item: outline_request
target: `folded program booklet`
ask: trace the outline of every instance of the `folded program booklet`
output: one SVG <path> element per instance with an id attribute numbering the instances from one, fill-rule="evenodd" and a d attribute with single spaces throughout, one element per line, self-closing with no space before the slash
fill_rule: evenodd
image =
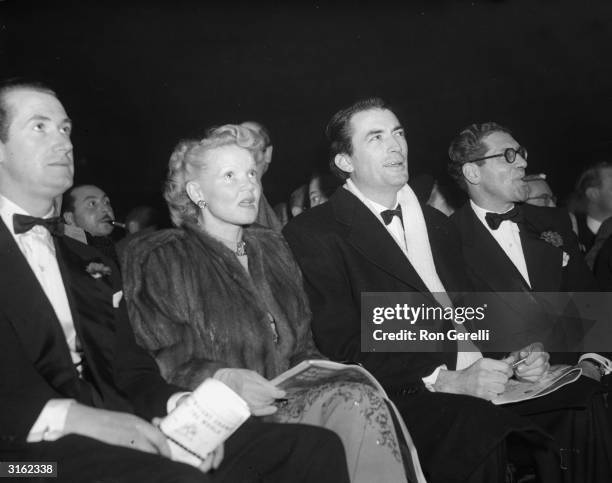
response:
<path id="1" fill-rule="evenodd" d="M 500 405 L 513 403 L 544 396 L 553 392 L 568 384 L 577 380 L 582 375 L 582 369 L 577 366 L 557 365 L 551 367 L 547 373 L 543 375 L 541 379 L 536 382 L 524 382 L 511 379 L 507 383 L 505 392 L 492 399 L 492 403 L 496 405 Z"/>
<path id="2" fill-rule="evenodd" d="M 208 454 L 228 438 L 250 415 L 247 403 L 226 385 L 216 379 L 207 379 L 189 395 L 172 411 L 163 419 L 160 425 L 160 429 L 168 438 L 173 460 L 198 466 L 204 461 Z"/>

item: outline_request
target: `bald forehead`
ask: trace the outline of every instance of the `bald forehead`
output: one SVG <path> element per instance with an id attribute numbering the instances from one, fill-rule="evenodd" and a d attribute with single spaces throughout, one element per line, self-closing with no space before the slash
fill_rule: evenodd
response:
<path id="1" fill-rule="evenodd" d="M 99 188 L 93 185 L 83 185 L 85 186 L 80 186 L 73 189 L 71 194 L 74 200 L 76 201 L 91 197 L 99 198 L 107 196 L 105 192 Z"/>

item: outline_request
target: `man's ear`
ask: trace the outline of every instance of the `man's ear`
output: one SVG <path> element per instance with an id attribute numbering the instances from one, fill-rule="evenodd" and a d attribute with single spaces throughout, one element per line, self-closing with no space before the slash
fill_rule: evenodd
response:
<path id="1" fill-rule="evenodd" d="M 346 173 L 351 173 L 354 169 L 351 161 L 349 156 L 345 154 L 337 154 L 334 158 L 334 164 L 342 171 Z"/>
<path id="2" fill-rule="evenodd" d="M 190 181 L 185 185 L 186 192 L 191 201 L 196 204 L 200 201 L 204 199 L 199 183 L 194 181 Z"/>
<path id="3" fill-rule="evenodd" d="M 585 194 L 586 198 L 591 202 L 596 202 L 599 197 L 599 188 L 593 186 L 586 189 Z"/>
<path id="4" fill-rule="evenodd" d="M 469 184 L 475 185 L 479 184 L 481 176 L 480 175 L 480 170 L 479 166 L 474 163 L 469 162 L 462 165 L 462 172 L 465 179 Z"/>
<path id="5" fill-rule="evenodd" d="M 66 211 L 62 215 L 65 222 L 68 225 L 76 226 L 76 224 L 74 218 L 74 214 L 75 213 Z"/>

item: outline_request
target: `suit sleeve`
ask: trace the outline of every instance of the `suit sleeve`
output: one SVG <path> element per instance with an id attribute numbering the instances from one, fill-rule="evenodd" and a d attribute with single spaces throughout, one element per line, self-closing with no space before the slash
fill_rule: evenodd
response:
<path id="1" fill-rule="evenodd" d="M 30 429 L 49 400 L 63 397 L 52 388 L 38 372 L 26 355 L 25 350 L 10 323 L 4 315 L 0 313 L 0 426 L 0 448 L 4 445 L 25 442 Z"/>
<path id="2" fill-rule="evenodd" d="M 316 232 L 295 223 L 290 223 L 283 232 L 291 247 L 304 275 L 306 291 L 309 297 L 313 315 L 312 322 L 315 343 L 321 352 L 333 360 L 357 362 L 373 373 L 390 394 L 400 393 L 408 386 L 423 386 L 422 378 L 430 374 L 439 366 L 443 364 L 453 367 L 455 354 L 445 354 L 377 353 L 361 352 L 360 296 L 353 294 L 349 273 L 333 234 Z"/>

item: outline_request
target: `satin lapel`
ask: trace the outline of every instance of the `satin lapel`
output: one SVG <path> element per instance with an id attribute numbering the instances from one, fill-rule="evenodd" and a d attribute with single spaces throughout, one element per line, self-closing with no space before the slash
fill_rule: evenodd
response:
<path id="1" fill-rule="evenodd" d="M 384 271 L 420 292 L 429 293 L 425 285 L 393 238 L 372 212 L 354 195 L 343 188 L 339 188 L 330 201 L 333 205 L 337 220 L 348 226 L 347 242 L 357 249 L 364 257 Z"/>
<path id="2" fill-rule="evenodd" d="M 562 272 L 563 250 L 541 239 L 539 230 L 526 219 L 526 223 L 520 224 L 520 237 L 532 287 L 534 291 L 558 291 L 561 286 Z M 524 211 L 524 217 L 529 217 Z"/>
<path id="3" fill-rule="evenodd" d="M 508 292 L 527 291 L 531 290 L 521 274 L 486 228 L 482 224 L 468 204 L 460 210 L 460 227 L 462 234 L 464 256 L 468 266 L 468 270 L 489 286 L 491 291 L 498 292 Z"/>
<path id="4" fill-rule="evenodd" d="M 76 394 L 76 372 L 73 367 L 68 346 L 60 323 L 56 316 L 52 306 L 26 260 L 5 224 L 0 219 L 0 264 L 3 268 L 3 275 L 0 279 L 0 297 L 2 309 L 20 339 L 29 357 L 51 384 L 63 394 Z M 60 366 L 64 371 L 56 370 Z M 46 368 L 50 369 L 47 375 Z"/>

